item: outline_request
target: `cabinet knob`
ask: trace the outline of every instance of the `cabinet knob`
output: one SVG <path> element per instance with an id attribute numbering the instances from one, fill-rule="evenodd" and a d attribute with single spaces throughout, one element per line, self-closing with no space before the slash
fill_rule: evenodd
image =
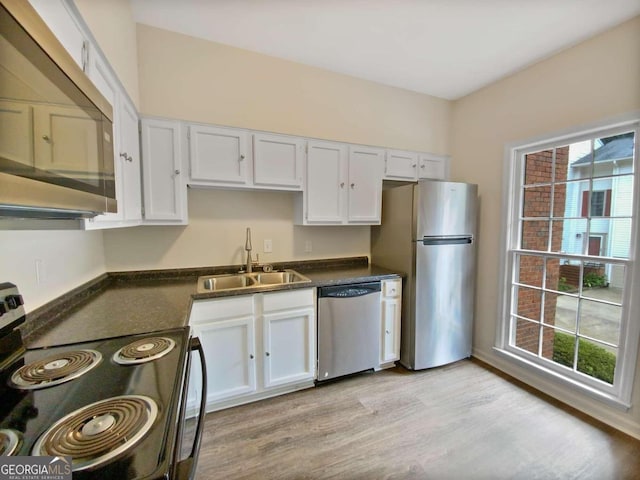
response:
<path id="1" fill-rule="evenodd" d="M 181 174 L 180 173 L 180 171 L 181 170 L 178 169 L 174 170 L 174 174 L 177 175 Z"/>
<path id="2" fill-rule="evenodd" d="M 418 164 L 412 164 L 412 166 L 414 169 L 417 165 Z"/>
<path id="3" fill-rule="evenodd" d="M 43 137 L 41 138 L 47 142 L 50 142 L 50 138 L 49 136 L 45 134 L 46 135 L 41 136 Z"/>
<path id="4" fill-rule="evenodd" d="M 119 156 L 124 159 L 124 160 L 129 162 L 133 162 L 133 158 L 125 152 L 124 153 L 120 153 Z"/>
<path id="5" fill-rule="evenodd" d="M 389 335 L 390 333 L 390 331 L 389 330 L 385 330 L 386 334 Z"/>
<path id="6" fill-rule="evenodd" d="M 266 352 L 266 356 L 270 356 L 270 353 L 268 352 Z"/>
<path id="7" fill-rule="evenodd" d="M 240 155 L 239 160 L 239 161 L 243 161 L 245 159 L 245 155 Z"/>
<path id="8" fill-rule="evenodd" d="M 424 165 L 423 163 L 420 167 L 421 169 L 425 169 L 426 167 L 425 163 Z"/>
<path id="9" fill-rule="evenodd" d="M 345 184 L 344 182 L 341 182 L 340 185 L 341 188 L 344 188 Z"/>
<path id="10" fill-rule="evenodd" d="M 351 183 L 350 186 L 352 189 L 355 187 L 355 183 Z"/>
<path id="11" fill-rule="evenodd" d="M 252 354 L 250 354 L 249 357 L 250 359 L 254 359 L 254 355 Z"/>

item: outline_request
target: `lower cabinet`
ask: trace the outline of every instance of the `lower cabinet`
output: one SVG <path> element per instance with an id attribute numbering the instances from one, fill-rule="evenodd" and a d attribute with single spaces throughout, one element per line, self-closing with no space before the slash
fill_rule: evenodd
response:
<path id="1" fill-rule="evenodd" d="M 194 301 L 189 322 L 195 335 L 199 337 L 204 349 L 207 366 L 207 412 L 313 386 L 315 375 L 316 342 L 315 325 L 315 288 Z M 198 390 L 200 373 L 198 368 L 192 370 L 190 389 Z"/>
<path id="2" fill-rule="evenodd" d="M 380 362 L 381 368 L 393 366 L 395 362 L 400 359 L 401 311 L 402 285 L 402 279 L 382 280 L 381 315 L 380 356 Z"/>

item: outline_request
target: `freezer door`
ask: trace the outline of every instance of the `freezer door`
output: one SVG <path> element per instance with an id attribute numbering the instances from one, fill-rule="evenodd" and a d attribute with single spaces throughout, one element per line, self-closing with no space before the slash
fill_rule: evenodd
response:
<path id="1" fill-rule="evenodd" d="M 469 235 L 475 233 L 476 229 L 477 201 L 477 185 L 453 182 L 429 181 L 420 181 L 416 187 L 417 191 L 415 196 L 416 228 L 414 239 L 420 239 L 426 236 Z"/>
<path id="2" fill-rule="evenodd" d="M 428 368 L 446 364 L 470 356 L 473 324 L 475 247 L 474 243 L 430 244 L 416 241 L 416 304 L 414 325 L 415 331 L 412 341 L 413 353 L 409 367 L 416 369 Z"/>

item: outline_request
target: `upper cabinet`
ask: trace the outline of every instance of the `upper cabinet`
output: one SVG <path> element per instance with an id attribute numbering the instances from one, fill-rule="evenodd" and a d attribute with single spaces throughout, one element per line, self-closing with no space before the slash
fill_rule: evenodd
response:
<path id="1" fill-rule="evenodd" d="M 308 147 L 305 190 L 295 206 L 296 223 L 306 225 L 375 224 L 380 224 L 382 186 L 383 150 L 379 149 L 329 142 L 309 140 Z"/>
<path id="2" fill-rule="evenodd" d="M 182 153 L 184 149 L 181 132 L 181 122 L 177 121 L 143 118 L 141 122 L 141 141 L 144 201 L 144 224 L 187 224 L 187 198 L 186 186 L 182 173 Z"/>
<path id="3" fill-rule="evenodd" d="M 384 177 L 385 179 L 396 180 L 402 180 L 413 181 L 418 179 L 418 154 L 414 152 L 410 152 L 395 150 L 387 150 L 385 158 Z"/>
<path id="4" fill-rule="evenodd" d="M 199 125 L 190 125 L 188 129 L 190 176 L 189 184 L 197 185 L 245 186 L 249 184 L 249 145 L 247 132 L 243 130 Z"/>
<path id="5" fill-rule="evenodd" d="M 71 11 L 67 3 L 62 0 L 29 0 L 29 2 L 38 13 L 78 65 L 86 72 L 89 65 L 89 52 L 91 45 L 87 34 L 75 15 Z"/>
<path id="6" fill-rule="evenodd" d="M 270 134 L 254 133 L 253 138 L 253 182 L 256 186 L 277 188 L 283 190 L 302 190 L 305 149 L 305 138 Z"/>
<path id="7" fill-rule="evenodd" d="M 426 179 L 447 180 L 449 175 L 449 156 L 422 153 L 419 156 L 419 170 L 418 174 L 420 179 Z"/>

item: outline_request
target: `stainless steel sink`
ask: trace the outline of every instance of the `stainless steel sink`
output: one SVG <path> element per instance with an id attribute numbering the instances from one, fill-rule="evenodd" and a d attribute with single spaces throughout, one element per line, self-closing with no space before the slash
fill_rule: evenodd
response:
<path id="1" fill-rule="evenodd" d="M 198 278 L 197 289 L 197 293 L 207 293 L 217 291 L 221 291 L 254 288 L 264 286 L 271 286 L 275 285 L 310 282 L 311 280 L 297 272 L 293 270 L 283 270 L 285 271 L 229 274 L 202 276 Z"/>

